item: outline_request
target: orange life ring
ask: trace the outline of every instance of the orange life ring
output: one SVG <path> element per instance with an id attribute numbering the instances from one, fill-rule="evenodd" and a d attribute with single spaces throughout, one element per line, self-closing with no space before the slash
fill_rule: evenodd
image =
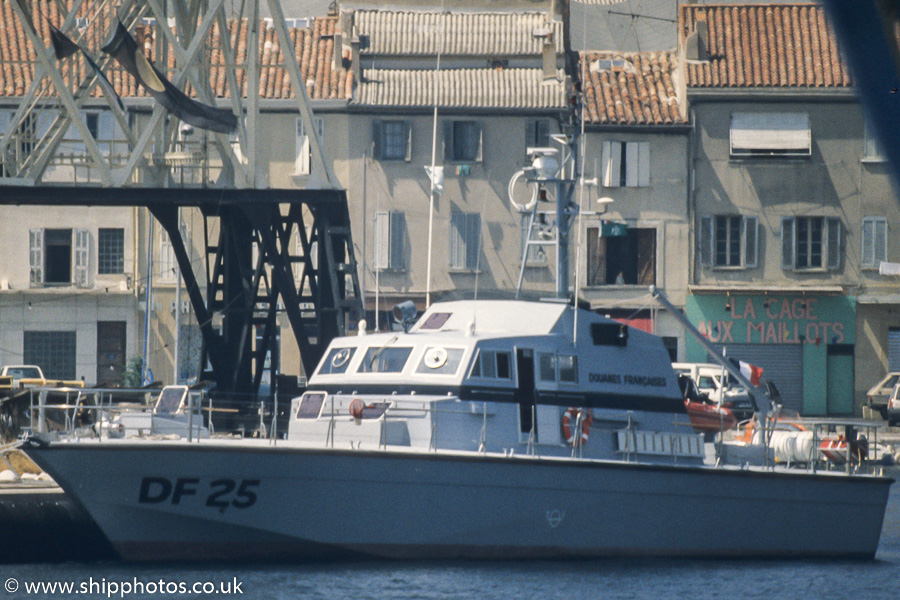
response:
<path id="1" fill-rule="evenodd" d="M 366 406 L 362 399 L 357 398 L 352 400 L 348 407 L 348 411 L 353 418 L 358 421 L 362 419 L 363 413 Z"/>
<path id="2" fill-rule="evenodd" d="M 569 446 L 583 446 L 587 441 L 589 437 L 590 428 L 593 422 L 591 410 L 583 411 L 579 408 L 571 407 L 567 409 L 562 418 L 562 430 L 563 436 Z M 581 435 L 577 436 L 572 430 L 571 424 L 574 419 L 577 423 L 578 418 L 583 412 L 585 415 L 581 423 Z"/>

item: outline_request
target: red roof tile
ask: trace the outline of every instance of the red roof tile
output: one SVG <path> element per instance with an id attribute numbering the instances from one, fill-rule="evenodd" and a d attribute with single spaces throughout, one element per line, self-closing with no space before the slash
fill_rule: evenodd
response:
<path id="1" fill-rule="evenodd" d="M 695 30 L 697 20 L 707 20 L 709 64 L 686 64 L 686 83 L 689 88 L 733 87 L 848 87 L 852 85 L 848 68 L 842 63 L 836 38 L 828 23 L 824 9 L 816 4 L 766 4 L 736 5 L 683 5 L 680 10 L 679 27 L 681 43 Z"/>
<path id="2" fill-rule="evenodd" d="M 289 31 L 310 99 L 349 99 L 352 92 L 352 74 L 350 70 L 332 70 L 333 37 L 338 21 L 336 17 L 316 18 L 311 29 L 293 28 Z M 12 97 L 24 95 L 33 80 L 36 62 L 36 54 L 12 8 L 12 0 L 0 0 L 0 97 Z M 267 29 L 265 22 L 260 21 L 260 66 L 259 81 L 260 97 L 268 99 L 289 98 L 294 96 L 286 70 L 280 64 L 284 59 L 274 28 Z M 115 7 L 108 4 L 98 5 L 88 1 L 82 7 L 78 15 L 88 19 L 87 26 L 68 32 L 69 36 L 88 50 L 95 58 L 103 56 L 99 49 L 106 40 L 110 30 Z M 215 24 L 206 45 L 209 58 L 211 88 L 218 98 L 229 97 L 219 27 Z M 63 19 L 54 0 L 33 0 L 32 17 L 43 42 L 50 47 L 50 24 L 60 27 Z M 162 71 L 172 78 L 175 63 L 174 54 L 170 51 L 166 67 L 155 62 L 155 23 L 136 26 L 132 33 L 147 56 Z M 105 72 L 122 97 L 143 97 L 148 95 L 131 77 L 113 62 Z M 247 59 L 247 20 L 231 20 L 228 24 L 231 45 L 237 48 L 237 65 L 245 64 Z M 73 87 L 85 73 L 86 65 L 81 55 L 57 63 L 67 85 Z M 237 68 L 237 77 L 243 95 L 248 94 L 245 69 Z M 48 95 L 55 95 L 53 88 L 46 83 Z M 100 88 L 94 88 L 93 97 L 101 96 Z M 67 6 L 71 7 L 74 0 L 66 0 Z M 195 95 L 189 85 L 186 92 Z"/>
<path id="3" fill-rule="evenodd" d="M 673 81 L 676 68 L 675 54 L 670 52 L 623 53 L 619 52 L 594 52 L 581 54 L 583 79 L 585 123 L 607 125 L 676 125 L 685 123 L 680 110 Z"/>

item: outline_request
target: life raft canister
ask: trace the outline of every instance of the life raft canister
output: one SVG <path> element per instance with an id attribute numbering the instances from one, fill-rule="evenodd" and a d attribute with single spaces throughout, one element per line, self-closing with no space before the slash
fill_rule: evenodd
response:
<path id="1" fill-rule="evenodd" d="M 593 422 L 591 411 L 582 411 L 582 409 L 574 407 L 569 407 L 563 415 L 561 424 L 563 436 L 566 440 L 569 446 L 583 446 L 587 441 L 589 437 L 590 428 Z M 578 417 L 585 414 L 581 422 L 581 432 L 580 436 L 573 432 L 571 424 L 574 420 L 577 424 Z"/>
<path id="2" fill-rule="evenodd" d="M 357 398 L 352 400 L 348 408 L 348 411 L 353 418 L 358 421 L 362 419 L 363 413 L 366 406 L 362 399 Z"/>

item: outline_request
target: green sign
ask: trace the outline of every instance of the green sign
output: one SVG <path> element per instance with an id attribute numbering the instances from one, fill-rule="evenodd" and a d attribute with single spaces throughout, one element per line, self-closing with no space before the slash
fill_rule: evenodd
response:
<path id="1" fill-rule="evenodd" d="M 600 233 L 600 237 L 622 237 L 627 235 L 627 225 L 624 223 L 619 223 L 603 220 L 605 221 L 601 221 Z"/>

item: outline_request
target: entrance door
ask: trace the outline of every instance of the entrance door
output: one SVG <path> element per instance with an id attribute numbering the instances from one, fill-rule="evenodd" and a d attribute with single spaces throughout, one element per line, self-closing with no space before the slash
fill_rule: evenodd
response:
<path id="1" fill-rule="evenodd" d="M 827 372 L 826 409 L 828 415 L 851 415 L 854 411 L 853 401 L 854 393 L 854 346 L 850 344 L 836 344 L 827 346 L 827 363 L 826 368 Z"/>
<path id="2" fill-rule="evenodd" d="M 104 383 L 111 385 L 121 385 L 125 369 L 126 337 L 126 321 L 97 321 L 97 384 Z"/>
<path id="3" fill-rule="evenodd" d="M 520 440 L 526 441 L 534 425 L 535 382 L 534 359 L 534 353 L 532 349 L 516 348 L 516 364 L 518 381 L 517 392 L 519 406 Z"/>

